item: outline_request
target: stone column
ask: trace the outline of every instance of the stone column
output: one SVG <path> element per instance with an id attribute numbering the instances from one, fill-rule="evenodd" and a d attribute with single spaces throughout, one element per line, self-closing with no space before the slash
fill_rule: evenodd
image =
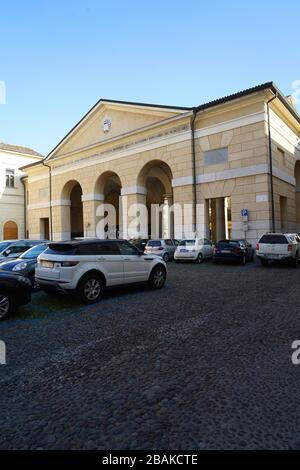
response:
<path id="1" fill-rule="evenodd" d="M 120 225 L 122 222 L 122 238 L 146 238 L 148 235 L 148 223 L 150 215 L 147 214 L 146 197 L 146 188 L 142 187 L 132 187 L 126 188 L 127 187 L 121 189 L 120 220 Z"/>
<path id="2" fill-rule="evenodd" d="M 217 241 L 218 241 L 225 238 L 225 217 L 224 202 L 224 198 L 217 198 L 216 201 L 216 235 Z"/>
<path id="3" fill-rule="evenodd" d="M 103 204 L 104 195 L 99 193 L 93 194 L 82 194 L 81 198 L 83 206 L 83 221 L 84 237 L 96 237 L 101 234 L 97 234 L 97 221 L 99 220 L 99 216 L 97 216 L 97 210 L 99 205 Z"/>
<path id="4" fill-rule="evenodd" d="M 173 186 L 173 199 L 175 208 L 174 215 L 174 220 L 175 238 L 193 238 L 194 234 L 193 229 L 193 206 L 192 202 L 193 194 L 193 189 L 192 185 L 186 185 L 184 186 Z"/>
<path id="5" fill-rule="evenodd" d="M 173 238 L 174 236 L 174 217 L 173 198 L 173 194 L 165 194 L 164 197 L 164 206 L 162 224 L 162 236 L 165 238 Z"/>
<path id="6" fill-rule="evenodd" d="M 53 230 L 52 239 L 55 241 L 66 240 L 70 240 L 71 236 L 71 217 L 70 212 L 71 200 L 61 200 L 59 201 L 52 201 L 51 206 L 52 204 L 52 226 Z"/>
<path id="7" fill-rule="evenodd" d="M 198 193 L 197 197 L 196 218 L 197 222 L 196 231 L 196 236 L 200 238 L 206 238 L 210 239 L 209 226 L 209 199 L 204 199 L 203 196 Z"/>

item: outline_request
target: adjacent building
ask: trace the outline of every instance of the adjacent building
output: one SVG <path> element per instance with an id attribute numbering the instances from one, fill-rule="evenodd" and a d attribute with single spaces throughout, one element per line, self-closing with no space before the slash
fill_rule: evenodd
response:
<path id="1" fill-rule="evenodd" d="M 19 168 L 25 165 L 42 161 L 43 156 L 29 148 L 4 143 L 0 143 L 0 240 L 22 238 L 26 237 L 25 226 L 25 193 L 22 178 L 26 174 Z"/>
<path id="2" fill-rule="evenodd" d="M 27 228 L 29 236 L 33 238 L 46 237 L 47 233 L 55 240 L 81 236 L 98 236 L 107 203 L 115 208 L 115 221 L 105 225 L 105 233 L 109 236 L 111 228 L 116 228 L 120 236 L 128 236 L 127 227 L 131 228 L 130 236 L 153 235 L 153 225 L 160 236 L 181 238 L 196 235 L 209 238 L 215 241 L 224 237 L 246 237 L 254 244 L 262 233 L 273 230 L 300 232 L 300 119 L 291 99 L 284 96 L 272 81 L 193 108 L 126 102 L 101 99 L 45 158 L 44 162 L 33 162 L 22 168 L 27 173 L 26 184 L 28 193 Z M 163 208 L 157 219 L 150 216 L 152 206 Z M 138 220 L 145 206 L 149 216 L 147 222 Z"/>

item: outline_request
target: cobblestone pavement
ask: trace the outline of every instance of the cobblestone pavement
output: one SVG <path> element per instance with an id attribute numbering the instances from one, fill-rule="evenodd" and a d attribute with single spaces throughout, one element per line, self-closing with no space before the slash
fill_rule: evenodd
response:
<path id="1" fill-rule="evenodd" d="M 231 449 L 277 449 L 300 448 L 300 410 L 299 406 L 300 368 L 291 363 L 291 341 L 300 338 L 300 270 L 286 266 L 272 266 L 265 268 L 251 262 L 245 267 L 232 265 L 218 266 L 206 262 L 200 265 L 170 263 L 168 281 L 164 289 L 158 292 L 142 287 L 110 291 L 100 304 L 81 307 L 69 298 L 49 297 L 42 293 L 34 294 L 33 302 L 0 324 L 0 338 L 7 343 L 7 366 L 0 366 L 0 448 L 31 449 Z"/>

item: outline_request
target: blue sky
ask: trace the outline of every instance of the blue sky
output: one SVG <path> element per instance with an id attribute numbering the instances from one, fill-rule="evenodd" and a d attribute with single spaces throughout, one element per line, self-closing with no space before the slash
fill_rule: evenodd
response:
<path id="1" fill-rule="evenodd" d="M 6 83 L 6 105 L 0 105 L 0 141 L 29 146 L 44 154 L 48 153 L 100 97 L 106 98 L 187 106 L 193 106 L 272 79 L 286 95 L 293 92 L 291 85 L 294 80 L 300 80 L 300 63 L 299 30 L 300 4 L 298 0 L 245 2 L 229 0 L 142 1 L 62 0 L 12 0 L 1 3 L 0 54 L 0 79 Z"/>

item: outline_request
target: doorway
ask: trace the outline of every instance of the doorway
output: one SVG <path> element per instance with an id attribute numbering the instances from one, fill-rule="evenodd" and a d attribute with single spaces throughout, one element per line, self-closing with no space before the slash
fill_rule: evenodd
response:
<path id="1" fill-rule="evenodd" d="M 8 221 L 4 224 L 3 233 L 3 239 L 6 240 L 13 240 L 18 239 L 18 228 L 17 224 L 13 221 Z"/>
<path id="2" fill-rule="evenodd" d="M 49 228 L 49 218 L 41 218 L 40 221 L 40 230 L 41 238 L 46 239 L 44 240 L 49 240 L 50 233 Z"/>
<path id="3" fill-rule="evenodd" d="M 215 198 L 207 199 L 206 202 L 208 209 L 207 211 L 209 220 L 208 223 L 209 237 L 213 243 L 215 243 L 223 239 L 230 239 L 232 230 L 231 203 L 231 197 L 221 197 L 219 198 Z"/>

